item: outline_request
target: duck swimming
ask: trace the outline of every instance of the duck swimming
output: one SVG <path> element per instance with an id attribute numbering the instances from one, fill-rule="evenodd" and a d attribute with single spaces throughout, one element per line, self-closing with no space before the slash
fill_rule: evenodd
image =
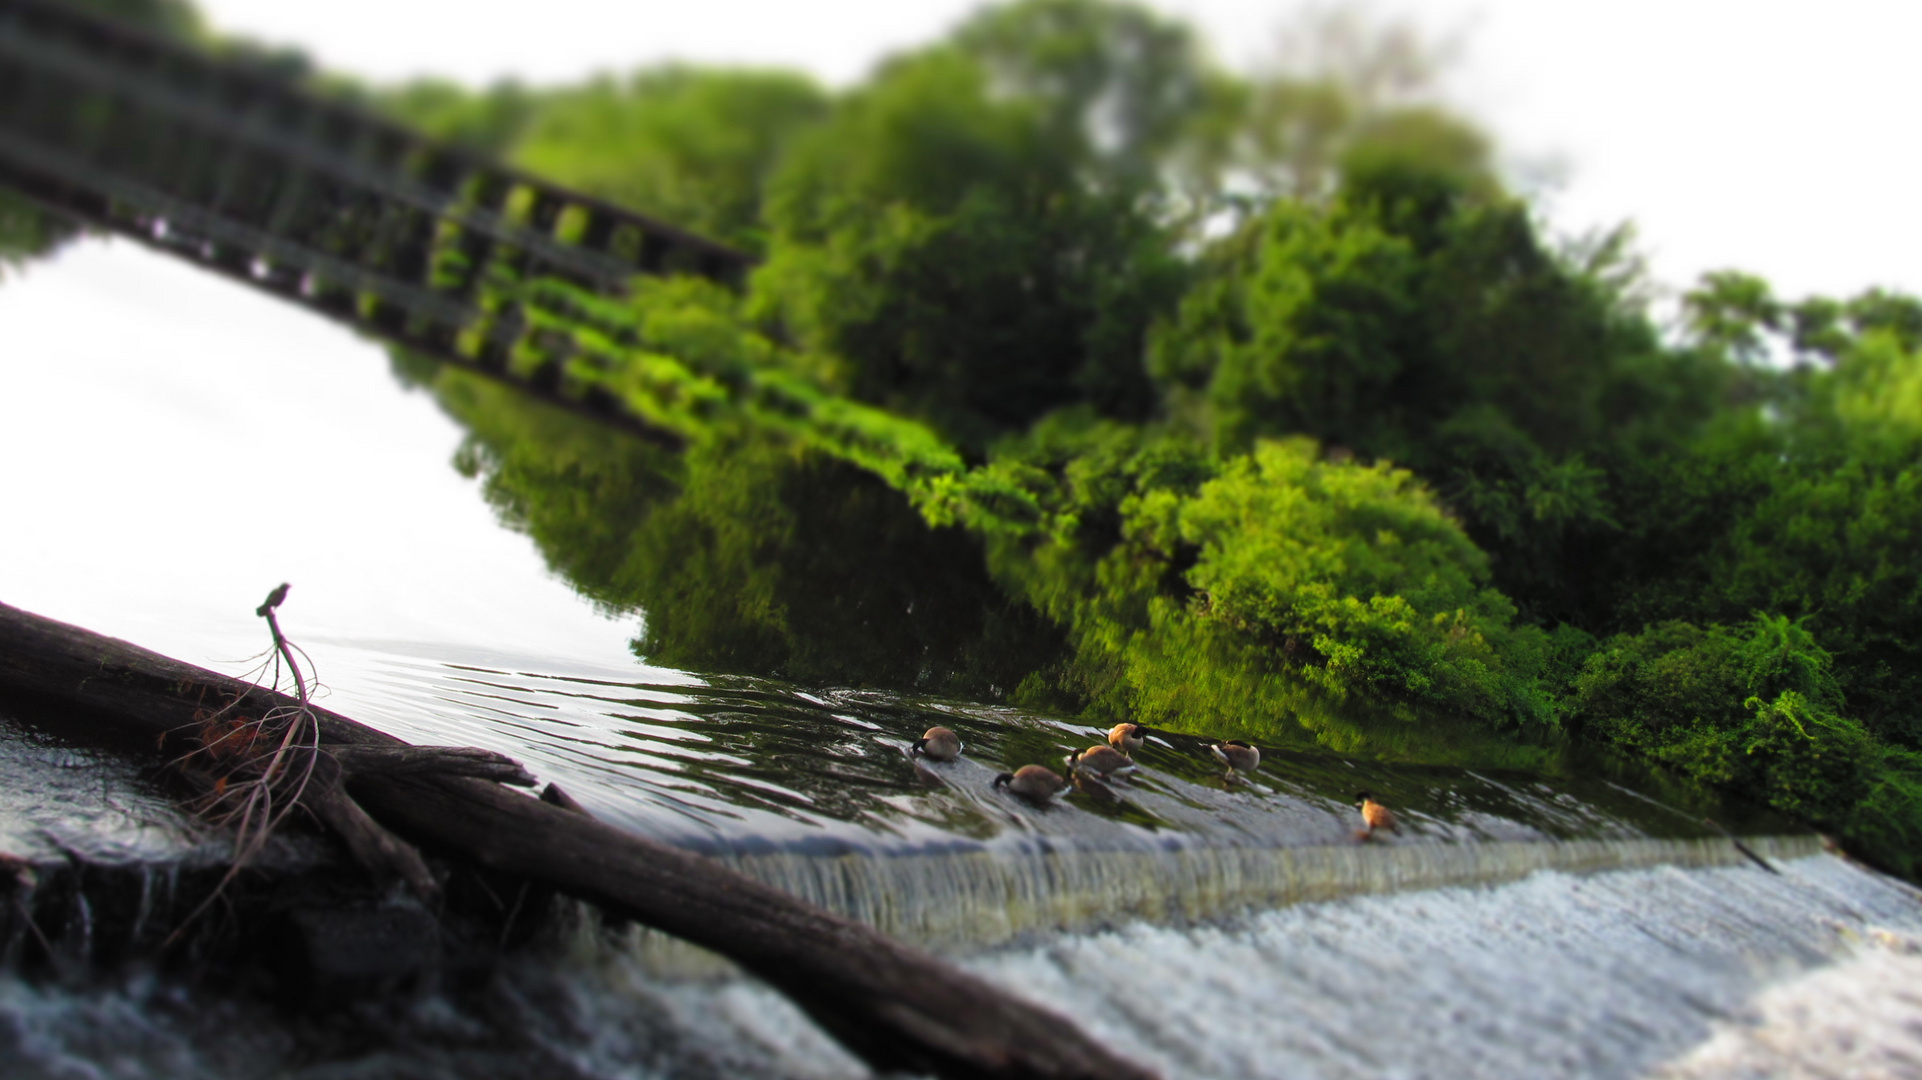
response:
<path id="1" fill-rule="evenodd" d="M 1356 793 L 1356 807 L 1360 810 L 1367 829 L 1359 835 L 1364 839 L 1372 837 L 1377 830 L 1399 833 L 1399 824 L 1396 815 L 1386 807 L 1376 801 L 1370 792 L 1363 791 Z"/>
<path id="2" fill-rule="evenodd" d="M 1043 803 L 1069 786 L 1069 782 L 1052 770 L 1042 765 L 1030 764 L 1021 767 L 1013 773 L 1003 773 L 996 776 L 990 786 L 1005 787 L 1013 793 L 1036 803 Z"/>
<path id="3" fill-rule="evenodd" d="M 1098 745 L 1071 753 L 1064 759 L 1070 772 L 1096 776 L 1100 778 L 1118 778 L 1131 773 L 1138 767 L 1127 755 L 1109 745 Z"/>
<path id="4" fill-rule="evenodd" d="M 956 734 L 946 727 L 936 726 L 927 729 L 922 738 L 913 745 L 915 750 L 931 760 L 946 762 L 959 758 L 964 745 Z"/>
<path id="5" fill-rule="evenodd" d="M 1211 744 L 1209 748 L 1218 761 L 1227 766 L 1231 775 L 1255 772 L 1260 766 L 1260 751 L 1248 743 L 1238 740 L 1230 740 Z"/>

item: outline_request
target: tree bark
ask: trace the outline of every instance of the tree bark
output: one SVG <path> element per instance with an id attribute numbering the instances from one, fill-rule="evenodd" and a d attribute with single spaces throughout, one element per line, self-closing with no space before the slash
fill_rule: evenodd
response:
<path id="1" fill-rule="evenodd" d="M 322 748 L 337 753 L 343 782 L 321 784 L 320 816 L 419 887 L 417 861 L 381 846 L 387 831 L 565 892 L 718 953 L 785 993 L 835 1037 L 879 1070 L 913 1070 L 954 1078 L 1145 1080 L 1155 1073 L 1112 1052 L 1057 1014 L 1006 993 L 940 958 L 766 886 L 697 855 L 617 829 L 588 815 L 557 789 L 544 801 L 499 785 L 528 779 L 486 752 L 414 747 L 338 714 L 315 708 Z M 109 638 L 0 604 L 0 691 L 70 707 L 176 757 L 192 746 L 197 715 L 230 704 L 256 715 L 293 699 Z M 333 803 L 325 793 L 344 793 L 352 798 Z M 86 732 L 84 719 L 73 716 L 74 731 Z"/>

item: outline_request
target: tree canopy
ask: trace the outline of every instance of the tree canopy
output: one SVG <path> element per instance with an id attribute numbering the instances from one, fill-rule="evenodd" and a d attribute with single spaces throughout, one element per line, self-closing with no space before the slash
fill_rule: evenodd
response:
<path id="1" fill-rule="evenodd" d="M 1917 642 L 1922 640 L 1922 304 L 1886 290 L 1784 303 L 1753 275 L 1714 273 L 1686 298 L 1683 331 L 1666 333 L 1646 310 L 1627 231 L 1579 242 L 1550 239 L 1528 203 L 1505 190 L 1485 134 L 1417 93 L 1424 66 L 1403 38 L 1347 39 L 1342 63 L 1242 77 L 1216 65 L 1190 29 L 1140 6 L 1096 0 L 1027 0 L 981 11 L 941 42 L 891 58 L 859 85 L 831 94 L 791 75 L 672 67 L 523 99 L 498 90 L 471 103 L 504 152 L 556 176 L 766 252 L 744 297 L 648 285 L 621 316 L 651 358 L 724 388 L 772 371 L 811 405 L 775 424 L 683 417 L 695 447 L 650 471 L 581 469 L 563 438 L 487 419 L 504 413 L 443 376 L 442 398 L 478 432 L 472 458 L 497 505 L 598 599 L 648 611 L 642 650 L 665 663 L 1006 695 L 1033 706 L 1227 734 L 1293 723 L 1349 750 L 1410 745 L 1404 732 L 1470 722 L 1516 746 L 1581 741 L 1637 755 L 1841 830 L 1865 853 L 1910 873 L 1922 824 Z M 1340 719 L 1383 707 L 1405 718 L 1403 735 Z"/>

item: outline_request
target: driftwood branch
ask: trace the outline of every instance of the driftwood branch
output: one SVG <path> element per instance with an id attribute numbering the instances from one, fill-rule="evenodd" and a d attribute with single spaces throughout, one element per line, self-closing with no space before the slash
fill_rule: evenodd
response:
<path id="1" fill-rule="evenodd" d="M 344 766 L 324 753 L 301 802 L 331 831 L 341 839 L 357 862 L 382 881 L 401 880 L 416 897 L 431 907 L 439 901 L 439 887 L 418 850 L 378 823 L 346 792 L 343 781 L 347 774 Z M 396 748 L 365 748 L 373 751 Z"/>
<path id="2" fill-rule="evenodd" d="M 541 792 L 539 796 L 540 800 L 563 809 L 584 815 L 588 815 L 589 811 L 556 784 L 550 782 Z"/>
<path id="3" fill-rule="evenodd" d="M 929 1072 L 951 1078 L 1085 1078 L 1089 1080 L 1143 1080 L 1155 1074 L 1116 1055 L 1067 1020 L 861 923 L 827 912 L 689 852 L 622 831 L 592 817 L 555 787 L 534 798 L 500 785 L 532 781 L 510 761 L 482 751 L 409 747 L 392 737 L 327 710 L 312 708 L 321 748 L 334 766 L 311 785 L 323 794 L 308 804 L 353 847 L 355 856 L 421 889 L 433 884 L 406 838 L 583 899 L 716 952 L 784 992 L 833 1035 L 878 1069 Z M 0 605 L 0 691 L 41 699 L 104 722 L 98 732 L 135 736 L 149 746 L 189 741 L 198 712 L 232 705 L 255 713 L 299 704 L 292 699 L 90 632 Z"/>
<path id="4" fill-rule="evenodd" d="M 469 777 L 522 787 L 533 787 L 537 781 L 516 760 L 495 752 L 471 747 L 368 746 L 349 745 L 329 748 L 326 752 L 334 758 L 349 782 L 375 776 L 432 775 Z"/>

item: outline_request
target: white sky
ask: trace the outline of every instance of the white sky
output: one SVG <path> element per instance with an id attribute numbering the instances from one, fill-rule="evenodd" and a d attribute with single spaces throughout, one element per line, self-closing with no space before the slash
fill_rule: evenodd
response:
<path id="1" fill-rule="evenodd" d="M 528 538 L 500 529 L 475 487 L 449 466 L 460 432 L 424 394 L 400 392 L 380 347 L 299 309 L 125 240 L 80 243 L 0 284 L 0 500 L 0 602 L 119 636 L 196 663 L 227 667 L 266 643 L 252 608 L 281 580 L 293 583 L 282 625 L 313 649 L 316 636 L 373 637 L 480 646 L 527 655 L 625 663 L 636 620 L 606 621 L 549 574 Z"/>
<path id="2" fill-rule="evenodd" d="M 1733 266 L 1762 273 L 1791 298 L 1810 292 L 1849 294 L 1875 284 L 1922 292 L 1922 212 L 1917 77 L 1922 5 L 1914 0 L 1494 0 L 1406 0 L 1363 5 L 1384 19 L 1405 15 L 1442 38 L 1463 33 L 1467 48 L 1453 80 L 1453 99 L 1493 129 L 1511 158 L 1526 164 L 1556 163 L 1566 182 L 1545 204 L 1558 228 L 1572 232 L 1633 220 L 1660 282 L 1684 287 L 1705 270 Z M 801 67 L 839 84 L 858 78 L 880 55 L 932 39 L 976 6 L 971 0 L 706 0 L 692 4 L 625 0 L 200 0 L 218 28 L 305 47 L 328 67 L 386 81 L 429 72 L 480 84 L 505 74 L 545 83 L 667 58 Z M 1289 1 L 1171 0 L 1158 6 L 1198 23 L 1223 61 L 1243 67 L 1271 54 L 1276 30 L 1301 9 Z"/>

